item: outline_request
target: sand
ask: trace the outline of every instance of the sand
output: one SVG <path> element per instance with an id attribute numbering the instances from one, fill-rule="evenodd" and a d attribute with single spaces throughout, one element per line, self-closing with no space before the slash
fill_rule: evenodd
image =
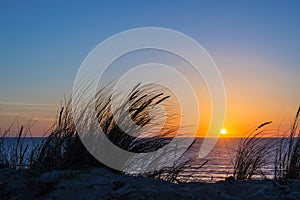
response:
<path id="1" fill-rule="evenodd" d="M 93 169 L 86 171 L 55 171 L 42 174 L 33 178 L 28 176 L 28 171 L 18 171 L 11 169 L 4 169 L 0 170 L 0 200 L 11 199 L 20 199 L 24 200 L 29 199 L 90 199 L 160 199 L 253 199 L 257 200 L 262 199 L 300 199 L 300 180 L 290 180 L 286 181 L 270 180 L 234 181 L 220 181 L 216 183 L 192 183 L 176 184 L 164 181 L 147 178 L 126 176 L 116 174 L 107 169 L 99 168 L 101 169 Z"/>

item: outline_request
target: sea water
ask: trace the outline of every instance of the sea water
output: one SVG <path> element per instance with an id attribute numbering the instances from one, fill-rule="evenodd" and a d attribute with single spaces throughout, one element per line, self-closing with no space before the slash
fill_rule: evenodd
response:
<path id="1" fill-rule="evenodd" d="M 234 161 L 236 156 L 237 148 L 240 138 L 220 138 L 212 150 L 205 158 L 199 159 L 198 157 L 200 148 L 204 138 L 196 138 L 192 146 L 184 153 L 183 158 L 192 160 L 189 166 L 182 171 L 179 176 L 182 180 L 192 181 L 196 181 L 215 182 L 221 180 L 223 180 L 227 177 L 233 175 Z M 22 138 L 23 148 L 28 147 L 28 154 L 30 150 L 42 143 L 43 138 L 36 137 L 34 138 Z M 272 177 L 274 173 L 274 155 L 269 157 L 268 163 L 265 167 L 265 173 L 266 177 Z M 16 144 L 18 138 L 5 138 L 3 142 L 5 143 L 4 148 L 0 149 L 2 151 L 11 152 L 13 144 Z M 270 142 L 270 140 L 281 140 L 272 138 L 274 139 L 265 138 L 263 142 Z M 201 167 L 200 166 L 207 161 L 207 163 Z"/>

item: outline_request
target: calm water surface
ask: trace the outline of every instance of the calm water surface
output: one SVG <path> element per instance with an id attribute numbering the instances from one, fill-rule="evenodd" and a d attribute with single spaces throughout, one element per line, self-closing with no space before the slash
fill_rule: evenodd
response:
<path id="1" fill-rule="evenodd" d="M 215 182 L 219 180 L 223 180 L 228 176 L 232 175 L 233 171 L 233 163 L 235 158 L 237 145 L 240 139 L 236 138 L 220 138 L 215 146 L 211 152 L 203 159 L 197 159 L 200 147 L 202 143 L 203 139 L 197 138 L 195 142 L 191 147 L 184 155 L 183 157 L 189 159 L 195 159 L 191 164 L 190 168 L 185 169 L 183 173 L 180 174 L 180 177 L 189 181 L 198 181 Z M 31 149 L 35 145 L 37 145 L 41 143 L 43 139 L 41 138 L 25 138 L 23 141 L 24 148 L 27 144 Z M 273 157 L 270 157 L 270 164 L 266 168 L 266 175 L 271 178 L 273 174 L 273 165 L 272 161 Z M 7 138 L 5 142 L 11 144 L 17 140 L 14 138 Z M 204 166 L 199 169 L 199 166 L 208 159 L 208 162 Z M 265 142 L 269 142 L 270 139 L 265 138 Z"/>

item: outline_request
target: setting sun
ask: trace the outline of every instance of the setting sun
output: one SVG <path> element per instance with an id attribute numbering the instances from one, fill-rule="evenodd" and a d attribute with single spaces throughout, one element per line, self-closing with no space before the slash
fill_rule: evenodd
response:
<path id="1" fill-rule="evenodd" d="M 226 129 L 221 129 L 220 132 L 221 135 L 226 135 L 227 131 Z"/>

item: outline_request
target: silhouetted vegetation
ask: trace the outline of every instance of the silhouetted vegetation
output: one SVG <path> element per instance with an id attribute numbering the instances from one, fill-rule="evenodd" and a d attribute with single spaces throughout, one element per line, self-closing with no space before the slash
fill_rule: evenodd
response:
<path id="1" fill-rule="evenodd" d="M 31 163 L 33 158 L 32 157 L 33 150 L 32 149 L 35 144 L 33 142 L 32 145 L 31 149 L 30 149 L 28 144 L 24 144 L 24 140 L 30 131 L 30 123 L 24 126 L 23 125 L 16 130 L 13 130 L 14 126 L 13 122 L 12 125 L 6 130 L 2 133 L 0 133 L 0 169 L 3 168 L 7 168 L 22 169 L 28 167 L 28 163 Z"/>
<path id="2" fill-rule="evenodd" d="M 153 152 L 167 144 L 172 139 L 168 137 L 176 134 L 177 126 L 167 121 L 162 129 L 154 136 L 149 133 L 151 131 L 157 131 L 155 122 L 150 117 L 149 112 L 151 108 L 155 116 L 150 116 L 158 120 L 166 114 L 156 110 L 156 105 L 162 104 L 168 100 L 170 96 L 151 85 L 137 85 L 119 105 L 113 113 L 111 108 L 112 104 L 111 100 L 112 94 L 108 92 L 112 89 L 108 85 L 100 89 L 96 96 L 96 105 L 95 107 L 98 121 L 104 133 L 113 143 L 123 149 L 133 152 Z M 0 140 L 0 151 L 1 149 L 0 166 L 1 168 L 10 167 L 15 168 L 20 167 L 27 168 L 35 174 L 39 174 L 45 172 L 55 170 L 84 169 L 94 167 L 106 167 L 92 156 L 84 146 L 77 131 L 72 114 L 72 107 L 71 100 L 66 100 L 64 105 L 59 112 L 56 121 L 46 134 L 42 142 L 38 145 L 29 150 L 27 146 L 23 146 L 22 139 L 25 137 L 23 125 L 20 129 L 18 136 L 13 145 L 3 144 L 10 130 L 5 131 Z M 169 166 L 152 173 L 145 173 L 144 176 L 157 178 L 161 178 L 175 182 L 179 182 L 176 177 L 182 169 L 187 166 L 189 162 L 182 163 L 174 163 L 174 166 Z M 90 121 L 90 113 L 86 113 L 83 109 L 82 122 L 89 132 L 95 128 L 94 123 Z M 179 116 L 173 113 L 169 117 L 171 120 Z M 131 121 L 135 122 L 136 126 L 130 126 Z M 12 148 L 9 152 L 3 148 Z"/>
<path id="3" fill-rule="evenodd" d="M 265 172 L 264 171 L 264 167 L 271 163 L 269 158 L 272 154 L 274 146 L 273 142 L 264 142 L 264 130 L 261 129 L 272 122 L 266 122 L 257 127 L 254 131 L 250 132 L 246 137 L 240 140 L 237 148 L 236 157 L 234 163 L 234 170 L 233 175 L 236 180 L 251 179 L 255 175 L 260 175 L 264 177 Z"/>
<path id="4" fill-rule="evenodd" d="M 167 119 L 162 129 L 155 123 L 164 117 L 166 114 L 155 107 L 162 104 L 168 109 L 170 95 L 152 85 L 138 85 L 129 92 L 125 99 L 118 103 L 116 108 L 112 111 L 112 98 L 111 87 L 108 85 L 99 90 L 95 97 L 95 106 L 97 122 L 91 122 L 90 113 L 85 112 L 85 107 L 82 107 L 81 124 L 82 122 L 87 133 L 95 130 L 95 123 L 99 123 L 103 132 L 111 142 L 125 150 L 137 153 L 153 152 L 163 147 L 168 144 L 176 133 L 178 128 L 176 124 L 173 120 L 179 117 L 176 113 L 167 113 L 168 121 Z M 29 145 L 24 143 L 24 139 L 30 135 L 30 123 L 24 126 L 20 126 L 17 130 L 13 129 L 14 123 L 6 131 L 1 132 L 0 143 L 0 168 L 29 169 L 33 175 L 55 170 L 64 170 L 85 169 L 97 167 L 106 167 L 90 154 L 83 144 L 73 119 L 72 104 L 71 100 L 66 100 L 64 106 L 59 110 L 56 121 L 39 144 L 35 144 Z M 277 143 L 278 139 L 269 139 L 269 143 L 265 141 L 264 135 L 266 131 L 262 129 L 272 122 L 267 122 L 262 124 L 248 134 L 247 137 L 241 139 L 236 150 L 236 155 L 234 163 L 233 176 L 234 180 L 249 179 L 258 176 L 265 177 L 266 166 L 270 164 L 271 159 L 275 154 L 275 178 L 300 178 L 300 132 L 299 128 L 300 114 L 300 106 L 290 129 L 288 138 L 283 138 Z M 141 176 L 164 179 L 173 182 L 179 183 L 188 181 L 188 179 L 183 179 L 180 175 L 184 170 L 190 167 L 193 161 L 192 159 L 186 160 L 181 159 L 166 167 L 150 172 L 146 172 Z M 143 160 L 135 162 L 123 163 L 130 170 L 125 173 L 127 174 L 136 167 L 155 165 L 160 158 L 155 158 L 153 163 Z M 172 148 L 165 151 L 163 155 L 171 155 Z M 203 167 L 208 161 L 204 161 L 199 165 L 199 169 Z M 151 109 L 152 115 L 148 114 Z M 136 125 L 132 126 L 132 122 Z"/>
<path id="5" fill-rule="evenodd" d="M 300 107 L 299 107 L 290 129 L 288 137 L 286 137 L 286 135 L 281 136 L 283 137 L 279 142 L 277 146 L 276 152 L 275 167 L 275 175 L 274 173 L 275 178 L 280 178 L 278 179 L 287 178 L 293 179 L 300 178 L 300 131 L 299 127 L 300 115 Z"/>

